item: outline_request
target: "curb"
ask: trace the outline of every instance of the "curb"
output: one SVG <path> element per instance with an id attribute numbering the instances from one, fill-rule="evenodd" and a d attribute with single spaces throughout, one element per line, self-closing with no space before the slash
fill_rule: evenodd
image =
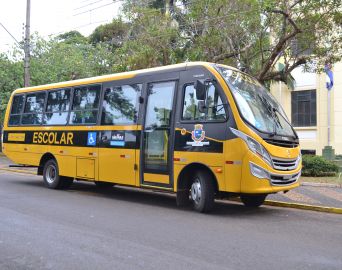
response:
<path id="1" fill-rule="evenodd" d="M 0 172 L 2 169 L 2 171 L 6 171 L 20 173 L 24 174 L 37 175 L 37 173 L 29 171 L 20 170 L 12 169 L 4 168 L 0 168 Z"/>
<path id="2" fill-rule="evenodd" d="M 325 187 L 338 188 L 342 188 L 342 184 L 338 184 L 324 183 L 307 182 L 301 182 L 300 185 L 303 186 L 321 187 Z"/>
<path id="3" fill-rule="evenodd" d="M 290 208 L 313 211 L 330 213 L 337 214 L 342 214 L 342 208 L 328 207 L 324 206 L 308 205 L 310 204 L 293 203 L 283 202 L 279 201 L 265 200 L 264 204 L 262 205 L 266 205 L 278 207 Z M 231 198 L 230 201 L 240 202 L 242 203 L 240 199 L 238 198 Z"/>
<path id="4" fill-rule="evenodd" d="M 270 201 L 266 200 L 263 205 L 267 205 L 281 207 L 293 208 L 297 209 L 308 210 L 314 211 L 331 213 L 338 214 L 342 214 L 342 208 L 329 207 L 321 206 L 310 205 L 306 204 L 294 203 L 289 203 L 277 201 Z"/>

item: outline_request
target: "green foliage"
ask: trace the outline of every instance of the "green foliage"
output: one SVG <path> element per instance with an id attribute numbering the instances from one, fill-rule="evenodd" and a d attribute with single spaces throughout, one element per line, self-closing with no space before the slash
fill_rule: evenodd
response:
<path id="1" fill-rule="evenodd" d="M 35 34 L 31 36 L 31 61 L 30 65 L 31 81 L 32 86 L 95 76 L 112 73 L 114 72 L 113 68 L 116 61 L 112 51 L 112 47 L 105 43 L 98 43 L 94 45 L 88 43 L 87 39 L 75 32 L 69 32 L 54 39 L 46 40 Z M 15 47 L 12 52 L 5 54 L 0 54 L 0 124 L 2 121 L 9 97 L 12 91 L 23 86 L 23 82 L 24 72 L 22 59 L 24 55 L 20 47 Z"/>
<path id="2" fill-rule="evenodd" d="M 106 42 L 110 44 L 115 48 L 121 47 L 124 40 L 127 37 L 129 29 L 129 24 L 123 21 L 122 18 L 117 18 L 119 19 L 114 19 L 111 23 L 102 25 L 96 28 L 90 36 L 89 39 L 92 44 L 96 44 L 102 42 Z"/>
<path id="3" fill-rule="evenodd" d="M 68 44 L 82 44 L 87 43 L 87 38 L 83 36 L 80 32 L 76 31 L 71 31 L 64 33 L 57 36 L 56 40 L 58 40 Z"/>
<path id="4" fill-rule="evenodd" d="M 339 167 L 334 163 L 330 161 L 328 161 L 322 157 L 321 156 L 303 155 L 303 166 L 302 175 L 305 176 L 315 176 L 313 177 L 322 176 L 333 176 L 339 171 Z"/>

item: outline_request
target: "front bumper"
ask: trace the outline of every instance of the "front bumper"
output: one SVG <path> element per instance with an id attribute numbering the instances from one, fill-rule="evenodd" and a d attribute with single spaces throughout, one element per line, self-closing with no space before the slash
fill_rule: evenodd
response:
<path id="1" fill-rule="evenodd" d="M 249 151 L 248 152 L 243 160 L 242 170 L 241 193 L 274 193 L 282 191 L 289 190 L 295 188 L 299 186 L 299 178 L 301 174 L 301 163 L 299 162 L 298 166 L 292 170 L 284 171 L 276 170 L 270 166 L 257 156 Z"/>

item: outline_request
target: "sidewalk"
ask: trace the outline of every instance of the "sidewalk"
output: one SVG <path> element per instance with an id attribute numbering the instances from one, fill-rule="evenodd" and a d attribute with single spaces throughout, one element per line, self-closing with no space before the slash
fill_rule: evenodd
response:
<path id="1" fill-rule="evenodd" d="M 297 188 L 286 193 L 282 193 L 272 194 L 267 197 L 267 200 L 277 201 L 289 203 L 295 203 L 312 205 L 317 206 L 329 207 L 338 208 L 342 208 L 342 188 L 338 187 L 326 187 L 322 186 L 320 187 L 315 185 L 315 183 L 311 186 L 307 185 Z"/>
<path id="2" fill-rule="evenodd" d="M 36 174 L 37 172 L 37 168 L 30 168 L 14 167 L 10 167 L 8 166 L 15 163 L 12 162 L 8 159 L 1 153 L 0 154 L 0 170 L 3 169 L 4 169 L 7 171 L 19 172 L 32 174 Z"/>
<path id="3" fill-rule="evenodd" d="M 300 186 L 300 187 L 290 191 L 287 193 L 282 193 L 272 194 L 267 197 L 267 201 L 274 201 L 283 203 L 298 204 L 310 205 L 322 207 L 340 208 L 342 212 L 342 187 L 332 187 L 327 184 L 318 184 L 322 186 L 317 186 L 317 183 L 307 183 L 306 181 L 305 185 Z M 4 169 L 8 171 L 28 173 L 32 174 L 36 174 L 38 168 L 10 168 L 9 165 L 12 164 L 4 155 L 0 153 L 0 170 Z M 268 204 L 274 205 L 272 202 Z"/>

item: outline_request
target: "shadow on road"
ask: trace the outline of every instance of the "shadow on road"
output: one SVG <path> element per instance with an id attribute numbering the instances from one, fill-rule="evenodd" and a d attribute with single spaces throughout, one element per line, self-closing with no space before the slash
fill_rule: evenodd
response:
<path id="1" fill-rule="evenodd" d="M 178 211 L 193 212 L 192 207 L 190 206 L 180 208 L 176 206 L 175 194 L 173 194 L 157 191 L 119 186 L 103 189 L 99 188 L 92 183 L 75 181 L 69 190 L 57 190 L 54 192 L 76 193 L 80 195 L 100 197 L 117 201 L 123 201 L 131 203 L 135 203 L 154 206 L 155 207 L 160 207 L 174 209 Z M 248 208 L 239 203 L 230 201 L 217 200 L 214 209 L 210 214 L 212 216 L 223 216 L 227 215 L 232 217 L 251 216 L 256 215 L 259 217 L 272 215 L 275 212 L 283 211 L 280 209 L 263 206 L 259 208 L 255 209 Z M 26 179 L 24 180 L 11 180 L 11 184 L 17 184 L 46 189 L 42 181 L 34 181 Z"/>

